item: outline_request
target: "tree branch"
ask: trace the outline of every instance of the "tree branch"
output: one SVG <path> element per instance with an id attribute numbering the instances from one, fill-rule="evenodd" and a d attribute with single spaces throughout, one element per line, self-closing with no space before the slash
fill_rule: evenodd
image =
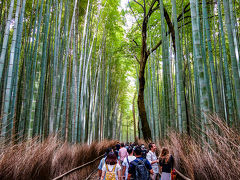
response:
<path id="1" fill-rule="evenodd" d="M 135 57 L 136 61 L 140 64 L 140 62 L 136 55 L 137 54 L 132 53 L 128 48 L 127 50 L 131 55 Z"/>
<path id="2" fill-rule="evenodd" d="M 148 12 L 146 16 L 145 15 L 144 20 L 148 20 L 148 19 L 151 15 L 156 9 L 155 7 L 153 12 L 153 8 L 156 2 L 158 2 L 158 0 L 153 0 L 150 7 Z"/>
<path id="3" fill-rule="evenodd" d="M 150 50 L 148 50 L 147 54 L 148 52 L 148 56 L 149 55 L 153 52 L 162 44 L 162 40 L 161 40 Z M 187 22 L 184 24 L 180 26 L 178 26 L 178 30 L 179 29 L 191 23 L 191 21 L 190 21 L 188 22 Z M 166 34 L 167 37 L 171 32 L 169 30 Z M 209 18 L 209 19 L 214 17 L 215 16 L 211 16 L 207 18 Z"/>
<path id="4" fill-rule="evenodd" d="M 132 12 L 137 23 L 140 29 L 141 29 L 141 27 L 136 17 L 134 12 L 131 7 L 129 0 L 128 0 L 128 4 Z"/>
<path id="5" fill-rule="evenodd" d="M 140 62 L 136 55 L 134 54 L 133 54 L 138 63 L 140 64 Z"/>
<path id="6" fill-rule="evenodd" d="M 173 47 L 175 52 L 175 34 L 174 27 L 172 23 L 169 15 L 166 9 L 164 7 L 164 16 L 168 26 L 169 30 L 169 31 L 171 34 L 173 42 Z"/>
<path id="7" fill-rule="evenodd" d="M 166 9 L 165 8 L 164 6 L 164 16 L 168 26 L 169 30 L 169 32 L 165 35 L 169 35 L 171 33 L 172 38 L 173 42 L 173 47 L 175 52 L 175 34 L 174 27 L 172 23 L 169 15 Z M 188 3 L 184 8 L 183 14 L 182 12 L 178 17 L 178 21 L 180 21 L 182 16 L 183 15 L 191 9 L 186 9 L 189 7 L 190 3 Z M 148 55 L 149 55 L 153 52 L 162 44 L 162 40 L 160 40 L 159 43 L 158 43 L 150 50 L 148 50 Z"/>
<path id="8" fill-rule="evenodd" d="M 192 17 L 190 16 L 184 16 L 184 19 L 190 18 Z M 182 20 L 183 20 L 183 18 L 180 18 L 178 21 L 178 22 Z"/>
<path id="9" fill-rule="evenodd" d="M 156 7 L 152 9 L 152 13 L 153 12 L 159 9 L 160 7 L 158 3 Z"/>
<path id="10" fill-rule="evenodd" d="M 150 52 L 148 49 L 148 53 L 149 55 L 153 52 L 162 44 L 162 40 L 160 40 L 151 50 Z"/>
<path id="11" fill-rule="evenodd" d="M 139 46 L 137 42 L 133 39 L 133 42 L 137 45 L 135 46 Z"/>
<path id="12" fill-rule="evenodd" d="M 143 7 L 144 5 L 144 17 L 146 14 L 146 4 L 145 0 L 143 0 L 143 5 L 144 3 Z"/>
<path id="13" fill-rule="evenodd" d="M 184 14 L 190 11 L 190 7 L 189 9 L 187 9 L 190 5 L 190 3 L 188 3 L 184 8 L 182 13 L 178 16 L 177 20 L 179 21 L 183 15 Z"/>
<path id="14" fill-rule="evenodd" d="M 134 2 L 141 6 L 143 10 L 144 10 L 144 9 L 143 5 L 138 2 L 137 0 L 133 0 Z"/>
<path id="15" fill-rule="evenodd" d="M 173 40 L 173 44 L 174 50 L 175 52 L 175 34 L 174 27 L 171 21 L 171 19 L 166 9 L 164 7 L 164 16 L 166 21 L 169 28 L 169 33 L 168 31 L 167 36 L 170 32 Z M 146 17 L 146 21 L 147 21 L 149 17 L 150 17 L 152 13 L 158 9 L 159 9 L 159 1 L 157 0 L 153 0 L 153 1 L 148 12 L 148 15 Z M 178 22 L 184 14 L 190 11 L 191 10 L 187 8 L 191 5 L 190 4 L 189 2 L 184 8 L 183 13 L 181 13 L 178 17 Z M 162 40 L 160 40 L 158 44 L 154 47 L 153 46 L 152 50 L 148 50 L 147 54 L 149 55 L 153 52 L 162 44 Z M 154 8 L 153 8 L 156 2 L 158 2 L 157 6 Z"/>

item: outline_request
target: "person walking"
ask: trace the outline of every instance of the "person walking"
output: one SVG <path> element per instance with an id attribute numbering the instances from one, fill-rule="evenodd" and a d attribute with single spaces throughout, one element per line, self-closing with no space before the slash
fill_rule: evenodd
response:
<path id="1" fill-rule="evenodd" d="M 153 169 L 153 173 L 154 171 L 153 175 L 151 175 L 152 180 L 159 180 L 160 175 L 159 174 L 159 164 L 158 166 L 159 161 L 156 155 L 156 148 L 157 150 L 155 143 L 150 143 L 149 146 L 149 151 L 146 156 L 146 158 L 150 163 Z"/>
<path id="2" fill-rule="evenodd" d="M 127 150 L 127 151 L 129 155 L 130 156 L 125 157 L 122 165 L 123 166 L 123 170 L 122 173 L 125 180 L 127 180 L 128 175 L 128 171 L 130 162 L 131 162 L 137 158 L 133 155 L 133 148 L 130 146 Z"/>
<path id="3" fill-rule="evenodd" d="M 101 160 L 98 167 L 98 175 L 100 180 L 102 175 L 102 170 L 103 166 L 105 163 L 106 158 L 109 153 L 114 151 L 113 150 L 112 148 L 107 148 L 105 152 L 104 156 Z"/>
<path id="4" fill-rule="evenodd" d="M 171 171 L 173 170 L 174 160 L 173 156 L 171 155 L 170 154 L 168 149 L 167 148 L 163 148 L 160 155 L 159 162 L 160 166 L 162 169 L 162 171 L 161 180 L 171 180 Z"/>
<path id="5" fill-rule="evenodd" d="M 104 180 L 105 177 L 105 180 L 122 180 L 121 175 L 121 167 L 118 163 L 116 154 L 114 152 L 110 152 L 107 156 L 105 162 L 104 166 L 103 164 L 102 173 L 101 180 Z"/>
<path id="6" fill-rule="evenodd" d="M 126 180 L 133 180 L 131 179 L 138 180 L 150 180 L 150 174 L 154 174 L 153 173 L 152 167 L 148 160 L 142 157 L 142 151 L 140 146 L 138 146 L 134 149 L 134 153 L 136 157 L 136 159 L 131 162 L 130 161 L 128 173 L 128 179 Z"/>
<path id="7" fill-rule="evenodd" d="M 119 152 L 120 162 L 122 166 L 122 163 L 124 159 L 124 158 L 128 156 L 127 150 L 124 145 L 124 143 L 121 143 L 121 146 Z"/>
<path id="8" fill-rule="evenodd" d="M 118 152 L 120 148 L 120 142 L 118 140 L 117 143 L 115 146 L 117 150 Z"/>
<path id="9" fill-rule="evenodd" d="M 145 159 L 148 152 L 148 150 L 146 149 L 144 144 L 141 144 L 142 155 L 143 159 L 144 157 Z"/>

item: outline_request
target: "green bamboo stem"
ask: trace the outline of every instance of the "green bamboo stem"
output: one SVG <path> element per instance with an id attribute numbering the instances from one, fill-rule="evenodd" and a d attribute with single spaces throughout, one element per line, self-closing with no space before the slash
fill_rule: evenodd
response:
<path id="1" fill-rule="evenodd" d="M 178 28 L 177 15 L 176 4 L 176 0 L 172 0 L 173 14 L 174 27 L 175 33 L 176 51 L 176 59 L 177 67 L 176 65 L 177 70 L 176 77 L 177 75 L 177 79 L 178 105 L 178 123 L 179 131 L 181 132 L 185 132 L 186 130 L 186 123 L 187 119 L 186 115 L 186 111 L 184 95 L 183 76 L 183 70 L 182 66 L 183 62 L 183 59 L 181 55 L 181 51 Z"/>
<path id="2" fill-rule="evenodd" d="M 220 113 L 219 101 L 219 97 L 217 83 L 216 73 L 214 65 L 213 54 L 213 52 L 211 42 L 211 35 L 210 28 L 208 20 L 208 16 L 206 4 L 206 0 L 202 0 L 202 7 L 204 23 L 204 31 L 206 31 L 207 38 L 208 50 L 209 59 L 211 75 L 213 92 L 214 101 L 215 109 L 216 113 L 220 115 L 221 111 Z"/>
<path id="3" fill-rule="evenodd" d="M 9 108 L 11 96 L 11 91 L 12 79 L 17 77 L 12 77 L 13 73 L 13 69 L 16 67 L 13 67 L 15 53 L 17 52 L 15 51 L 17 36 L 18 24 L 20 9 L 20 0 L 18 0 L 17 3 L 15 18 L 15 21 L 13 34 L 11 46 L 10 51 L 10 55 L 8 69 L 8 74 L 5 91 L 4 107 L 3 108 L 4 110 L 3 115 L 4 117 L 2 121 L 3 127 L 1 132 L 1 136 L 8 138 L 7 137 L 6 135 L 8 127 L 6 126 L 10 123 L 12 127 L 12 118 L 10 119 L 8 119 Z M 0 77 L 1 79 L 1 74 Z"/>
<path id="4" fill-rule="evenodd" d="M 201 110 L 205 113 L 207 113 L 209 112 L 208 99 L 206 85 L 204 78 L 203 60 L 202 55 L 201 49 L 200 32 L 197 20 L 197 6 L 195 1 L 194 0 L 190 0 L 191 17 L 192 21 L 192 30 L 194 53 L 195 53 L 194 57 L 198 67 L 198 73 L 200 89 Z M 203 117 L 202 122 L 206 123 L 204 116 L 201 117 Z"/>
<path id="5" fill-rule="evenodd" d="M 220 28 L 221 31 L 220 31 L 222 43 L 222 49 L 224 65 L 224 74 L 225 72 L 227 94 L 226 93 L 227 98 L 228 110 L 229 120 L 229 124 L 232 124 L 233 120 L 233 111 L 232 94 L 231 85 L 231 81 L 229 73 L 228 59 L 227 54 L 226 44 L 225 39 L 225 35 L 224 31 L 222 18 L 221 7 L 220 0 L 218 0 L 218 13 Z"/>
<path id="6" fill-rule="evenodd" d="M 236 56 L 235 51 L 235 47 L 233 37 L 231 22 L 229 10 L 229 3 L 225 0 L 223 0 L 225 16 L 225 22 L 227 29 L 228 35 L 229 47 L 231 59 L 232 70 L 234 82 L 235 94 L 236 98 L 236 111 L 238 119 L 238 122 L 240 119 L 240 84 L 239 71 L 238 69 Z"/>
<path id="7" fill-rule="evenodd" d="M 8 14 L 7 20 L 4 33 L 4 37 L 2 46 L 1 50 L 0 63 L 0 79 L 2 79 L 4 65 L 7 48 L 8 40 L 9 39 L 10 27 L 13 11 L 14 5 L 14 0 L 11 0 L 11 1 Z"/>

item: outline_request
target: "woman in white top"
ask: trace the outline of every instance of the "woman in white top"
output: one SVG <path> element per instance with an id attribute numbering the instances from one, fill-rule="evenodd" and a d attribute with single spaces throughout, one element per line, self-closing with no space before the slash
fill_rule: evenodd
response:
<path id="1" fill-rule="evenodd" d="M 127 151 L 129 155 L 130 156 L 125 157 L 122 166 L 123 164 L 123 176 L 125 176 L 125 180 L 127 180 L 128 174 L 128 170 L 130 162 L 131 162 L 137 158 L 134 156 L 133 155 L 133 148 L 132 147 L 128 147 Z"/>
<path id="2" fill-rule="evenodd" d="M 121 177 L 121 167 L 117 161 L 117 157 L 114 152 L 110 152 L 107 156 L 106 161 L 105 159 L 105 163 L 102 169 L 102 173 L 101 180 L 105 180 L 104 179 L 105 176 L 105 179 L 116 180 L 122 180 Z"/>

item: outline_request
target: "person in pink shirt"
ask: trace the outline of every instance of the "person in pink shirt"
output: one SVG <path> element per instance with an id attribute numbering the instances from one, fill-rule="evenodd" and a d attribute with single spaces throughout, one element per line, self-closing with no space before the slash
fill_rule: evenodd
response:
<path id="1" fill-rule="evenodd" d="M 121 148 L 120 146 L 119 155 L 121 164 L 122 166 L 122 163 L 125 157 L 129 156 L 128 155 L 127 149 L 124 147 L 124 143 L 121 143 Z"/>

